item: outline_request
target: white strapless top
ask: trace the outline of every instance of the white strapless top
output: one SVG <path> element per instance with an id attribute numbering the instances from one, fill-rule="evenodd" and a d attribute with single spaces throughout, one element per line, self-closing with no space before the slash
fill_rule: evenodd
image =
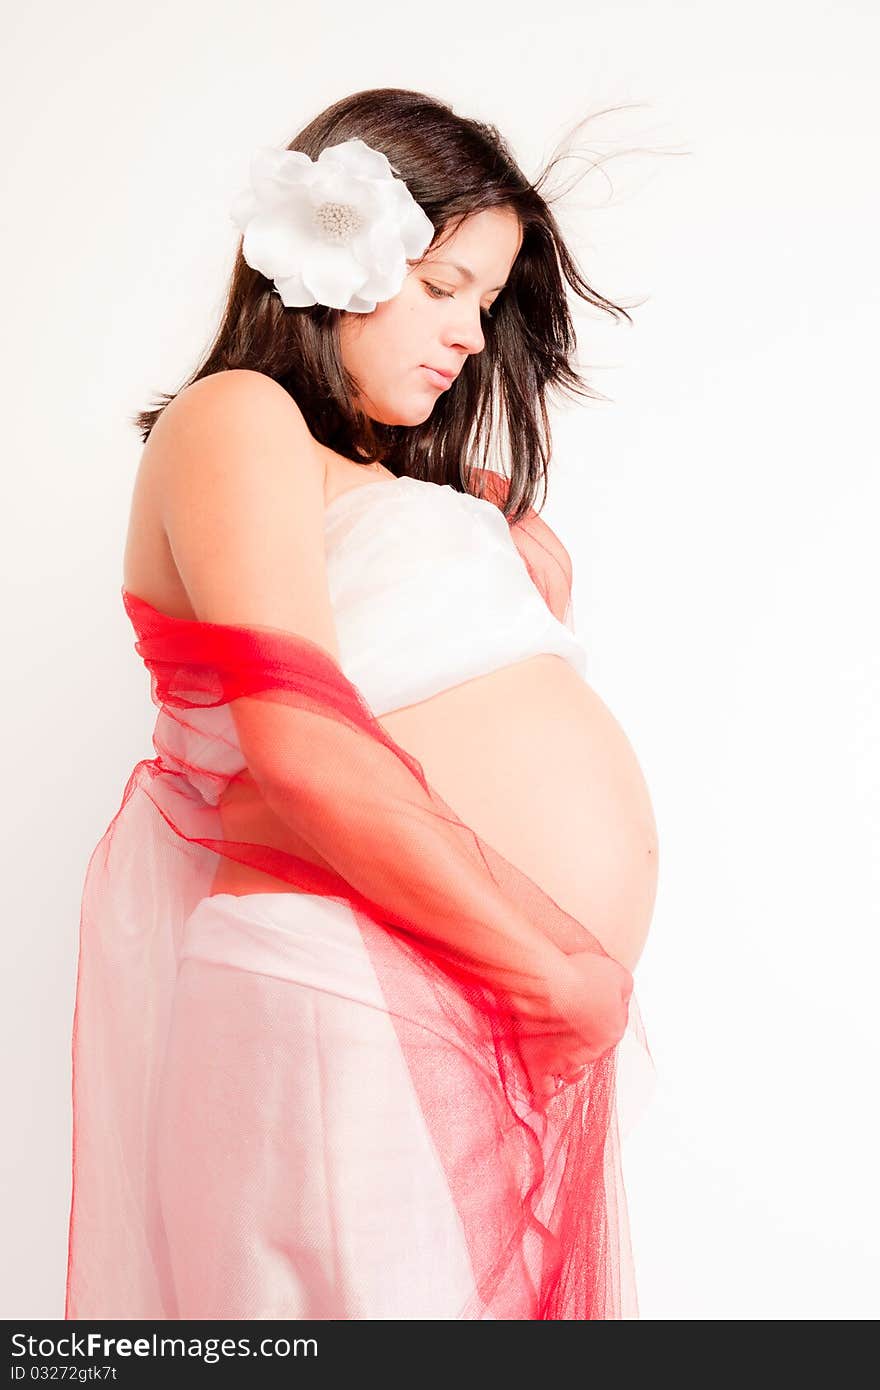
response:
<path id="1" fill-rule="evenodd" d="M 532 580 L 502 512 L 492 503 L 445 485 L 405 476 L 388 481 L 359 484 L 336 497 L 325 509 L 326 569 L 340 652 L 340 667 L 377 717 L 531 656 L 544 653 L 560 655 L 583 677 L 587 653 L 569 625 L 555 618 Z M 246 767 L 229 707 L 225 705 L 188 710 L 185 724 L 159 712 L 152 738 L 164 764 L 180 769 L 204 800 L 216 806 L 226 780 Z M 191 764 L 213 769 L 211 777 L 196 773 Z"/>
<path id="2" fill-rule="evenodd" d="M 558 654 L 585 676 L 586 652 L 570 628 L 553 615 L 531 579 L 501 511 L 493 503 L 436 483 L 405 476 L 389 481 L 358 484 L 334 499 L 325 510 L 326 568 L 343 672 L 360 689 L 373 713 L 378 716 L 425 699 L 463 682 L 538 653 Z"/>

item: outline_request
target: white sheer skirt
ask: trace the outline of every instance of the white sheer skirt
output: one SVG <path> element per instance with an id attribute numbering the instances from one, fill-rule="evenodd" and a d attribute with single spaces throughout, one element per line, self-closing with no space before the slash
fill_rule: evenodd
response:
<path id="1" fill-rule="evenodd" d="M 343 901 L 293 892 L 211 896 L 201 900 L 185 922 L 174 1001 L 158 1094 L 157 1189 L 178 1319 L 472 1319 L 479 1304 L 463 1230 L 353 910 Z M 619 1047 L 618 1092 L 631 1122 L 644 1103 L 642 1051 L 629 1029 Z"/>
<path id="2" fill-rule="evenodd" d="M 179 1318 L 310 1319 L 455 1319 L 475 1296 L 465 1237 L 354 914 L 346 903 L 296 892 L 243 895 L 220 894 L 202 900 L 187 920 L 159 1098 L 158 1188 Z"/>

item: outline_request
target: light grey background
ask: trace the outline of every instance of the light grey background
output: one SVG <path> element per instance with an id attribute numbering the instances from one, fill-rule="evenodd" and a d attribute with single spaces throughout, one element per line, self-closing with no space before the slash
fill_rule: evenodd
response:
<path id="1" fill-rule="evenodd" d="M 423 89 L 500 126 L 532 177 L 574 120 L 604 106 L 645 103 L 593 128 L 594 158 L 628 146 L 690 153 L 620 157 L 588 176 L 557 209 L 587 278 L 612 299 L 647 299 L 632 327 L 578 314 L 582 359 L 611 403 L 556 410 L 554 473 L 546 513 L 575 559 L 575 619 L 590 648 L 589 679 L 629 734 L 653 795 L 660 836 L 660 893 L 636 986 L 661 1080 L 653 1102 L 623 1149 L 643 1319 L 871 1318 L 878 1310 L 877 1120 L 878 756 L 877 368 L 876 6 L 780 0 L 703 3 L 408 4 L 84 3 L 56 3 L 8 14 L 0 99 L 5 127 L 4 324 L 6 763 L 3 1077 L 5 1088 L 3 1317 L 62 1317 L 69 1194 L 70 1038 L 80 893 L 88 856 L 117 808 L 132 764 L 151 753 L 149 688 L 120 599 L 123 539 L 140 442 L 126 417 L 186 377 L 218 320 L 237 239 L 227 214 L 258 144 L 284 143 L 315 113 L 345 93 L 385 84 Z"/>

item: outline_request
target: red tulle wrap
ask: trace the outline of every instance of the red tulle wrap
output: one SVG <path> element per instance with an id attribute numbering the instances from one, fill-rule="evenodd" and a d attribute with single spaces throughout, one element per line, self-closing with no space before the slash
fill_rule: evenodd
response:
<path id="1" fill-rule="evenodd" d="M 303 1026 L 302 988 L 267 971 L 180 959 L 184 924 L 210 889 L 221 855 L 261 871 L 296 892 L 344 904 L 353 915 L 385 1004 L 381 1021 L 394 1036 L 467 1253 L 467 1277 L 449 1293 L 439 1250 L 419 1246 L 420 1173 L 400 1159 L 388 1169 L 389 1210 L 374 1210 L 368 1193 L 325 1242 L 337 1254 L 360 1221 L 367 1255 L 350 1254 L 349 1265 L 377 1259 L 371 1278 L 405 1287 L 387 1314 L 359 1308 L 356 1278 L 343 1315 L 513 1319 L 609 1319 L 638 1317 L 617 1125 L 615 1048 L 539 1107 L 529 1091 L 521 1054 L 527 1024 L 510 1003 L 517 965 L 490 967 L 474 943 L 498 937 L 505 904 L 527 918 L 564 952 L 605 952 L 595 937 L 463 822 L 428 784 L 418 763 L 386 734 L 355 687 L 325 650 L 290 631 L 174 619 L 122 589 L 158 709 L 152 757 L 133 768 L 121 805 L 89 861 L 83 897 L 73 1039 L 73 1171 L 66 1309 L 68 1319 L 131 1318 L 340 1316 L 332 1297 L 292 1308 L 264 1291 L 268 1262 L 297 1263 L 306 1286 L 333 1280 L 298 1252 L 292 1211 L 306 1228 L 327 1220 L 327 1211 L 306 1206 L 315 1154 L 301 1137 L 330 1120 L 313 1038 Z M 379 1120 L 402 1083 L 355 1030 L 332 1065 L 352 1069 L 352 1085 Z M 538 527 L 512 528 L 529 572 L 555 612 L 566 611 L 571 577 L 556 553 L 544 564 Z M 433 1266 L 438 1290 L 436 1312 L 400 1313 L 413 1269 Z M 334 1171 L 345 1171 L 346 1203 L 367 1138 L 358 1132 L 345 1154 L 325 1156 L 327 1191 Z M 248 835 L 234 838 L 221 799 L 234 784 L 251 805 Z M 170 1040 L 193 1068 L 169 1100 Z M 336 999 L 339 1019 L 364 1017 L 363 1006 Z"/>

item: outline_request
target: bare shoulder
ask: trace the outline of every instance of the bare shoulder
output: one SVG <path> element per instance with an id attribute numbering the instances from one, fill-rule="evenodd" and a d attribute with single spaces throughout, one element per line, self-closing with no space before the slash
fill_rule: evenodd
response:
<path id="1" fill-rule="evenodd" d="M 232 428 L 251 429 L 255 426 L 276 430 L 292 437 L 304 445 L 314 441 L 302 412 L 288 391 L 267 374 L 249 369 L 228 369 L 199 379 L 181 390 L 163 411 L 152 431 L 145 450 L 162 453 L 167 446 L 178 443 L 191 430 L 202 432 Z"/>
<path id="2" fill-rule="evenodd" d="M 204 499 L 211 490 L 221 489 L 228 505 L 255 503 L 262 496 L 267 504 L 299 502 L 309 510 L 324 496 L 325 463 L 300 407 L 285 388 L 267 374 L 248 369 L 229 369 L 201 378 L 181 390 L 160 415 L 146 443 L 142 465 L 151 474 L 151 487 L 162 519 L 193 512 L 197 498 Z"/>
<path id="3" fill-rule="evenodd" d="M 172 405 L 185 399 L 191 400 L 210 397 L 224 396 L 270 400 L 276 400 L 280 403 L 285 402 L 301 415 L 292 397 L 274 378 L 263 372 L 246 368 L 234 368 L 221 370 L 194 381 L 176 396 Z"/>
<path id="4" fill-rule="evenodd" d="M 265 624 L 305 634 L 335 655 L 336 643 L 324 566 L 324 462 L 299 407 L 283 387 L 263 373 L 243 369 L 212 374 L 183 389 L 161 414 L 145 447 L 155 444 L 152 462 L 156 519 L 164 534 L 170 557 L 196 616 L 205 621 Z"/>

